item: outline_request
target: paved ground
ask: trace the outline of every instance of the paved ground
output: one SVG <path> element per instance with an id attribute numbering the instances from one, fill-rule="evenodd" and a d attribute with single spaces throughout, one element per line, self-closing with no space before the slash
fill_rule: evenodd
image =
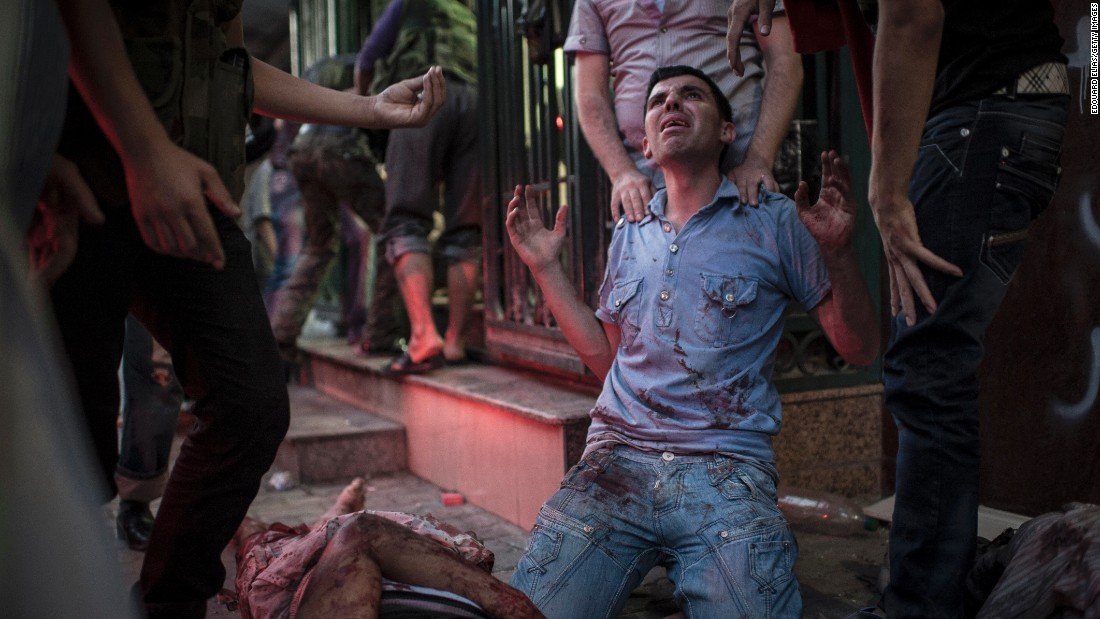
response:
<path id="1" fill-rule="evenodd" d="M 876 582 L 886 543 L 885 531 L 866 532 L 849 537 L 828 536 L 796 528 L 801 555 L 797 567 L 804 600 L 804 616 L 808 619 L 838 619 L 874 599 Z M 495 575 L 508 579 L 525 545 L 526 531 L 472 505 L 442 506 L 439 488 L 411 474 L 402 473 L 375 477 L 367 481 L 366 508 L 432 514 L 465 530 L 474 531 L 496 555 Z M 278 521 L 293 524 L 314 519 L 327 508 L 344 484 L 305 485 L 278 491 L 266 482 L 250 510 L 250 515 L 265 521 Z M 660 574 L 654 572 L 632 597 L 620 619 L 662 619 L 676 613 L 677 609 L 671 599 L 671 583 Z M 119 559 L 133 581 L 137 578 L 142 554 L 130 551 L 118 542 Z M 212 600 L 207 615 L 213 619 L 238 616 Z M 236 567 L 229 552 L 222 556 L 230 575 Z"/>

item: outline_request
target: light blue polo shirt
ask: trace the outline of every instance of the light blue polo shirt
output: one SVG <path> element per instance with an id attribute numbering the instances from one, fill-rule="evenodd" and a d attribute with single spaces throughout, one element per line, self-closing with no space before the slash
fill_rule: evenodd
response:
<path id="1" fill-rule="evenodd" d="M 713 201 L 691 217 L 678 233 L 664 216 L 667 192 L 659 190 L 650 202 L 651 215 L 636 223 L 620 222 L 612 237 L 605 276 L 596 313 L 599 319 L 620 326 L 621 343 L 592 413 L 588 442 L 590 450 L 608 441 L 625 443 L 641 449 L 682 454 L 719 452 L 768 464 L 775 462 L 770 440 L 781 428 L 781 405 L 772 378 L 776 348 L 783 331 L 786 308 L 791 298 L 812 309 L 832 288 L 816 242 L 798 218 L 794 202 L 779 193 L 762 194 L 759 208 L 742 205 L 736 186 L 724 177 Z"/>

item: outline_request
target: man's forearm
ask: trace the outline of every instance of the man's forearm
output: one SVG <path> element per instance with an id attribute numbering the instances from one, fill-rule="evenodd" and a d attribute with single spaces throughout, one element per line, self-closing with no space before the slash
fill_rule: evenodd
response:
<path id="1" fill-rule="evenodd" d="M 872 208 L 896 198 L 904 198 L 916 159 L 924 123 L 926 119 L 932 94 L 938 54 L 930 50 L 939 50 L 942 33 L 943 7 L 939 0 L 883 0 L 880 4 L 880 14 L 877 38 L 880 43 L 875 46 L 873 72 L 873 99 L 874 119 L 872 141 L 872 167 L 870 179 L 870 195 Z"/>
<path id="2" fill-rule="evenodd" d="M 821 304 L 814 315 L 836 350 L 845 360 L 857 365 L 869 365 L 877 355 L 880 345 L 879 321 L 868 290 L 860 272 L 857 258 L 853 249 L 849 248 L 823 256 L 832 286 L 830 302 Z"/>
<path id="3" fill-rule="evenodd" d="M 803 70 L 801 58 L 794 50 L 792 36 L 784 15 L 775 15 L 775 27 L 767 38 L 757 35 L 764 54 L 766 72 L 759 116 L 754 134 L 749 147 L 749 155 L 757 157 L 771 168 L 774 164 L 779 148 L 788 134 L 797 106 L 803 83 Z"/>
<path id="4" fill-rule="evenodd" d="M 326 88 L 296 77 L 254 58 L 251 60 L 255 84 L 255 111 L 263 115 L 306 123 L 353 126 L 359 126 L 370 121 L 371 99 L 349 92 Z"/>
<path id="5" fill-rule="evenodd" d="M 608 87 L 609 72 L 608 57 L 601 54 L 578 54 L 576 61 L 576 104 L 579 123 L 587 142 L 606 173 L 613 181 L 624 172 L 635 169 L 635 165 L 622 142 Z"/>
<path id="6" fill-rule="evenodd" d="M 531 273 L 543 294 L 546 303 L 562 333 L 584 363 L 602 380 L 610 367 L 616 351 L 609 341 L 604 329 L 592 310 L 578 296 L 572 283 L 567 277 L 560 264 L 555 264 Z"/>

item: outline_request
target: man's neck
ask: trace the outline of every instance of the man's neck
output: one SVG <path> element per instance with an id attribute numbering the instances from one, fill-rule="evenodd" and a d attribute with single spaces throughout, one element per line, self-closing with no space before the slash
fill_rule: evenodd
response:
<path id="1" fill-rule="evenodd" d="M 681 230 L 688 220 L 701 209 L 712 201 L 721 183 L 721 176 L 715 168 L 702 170 L 697 167 L 666 166 L 664 169 L 666 188 L 665 216 L 673 225 L 677 231 Z"/>

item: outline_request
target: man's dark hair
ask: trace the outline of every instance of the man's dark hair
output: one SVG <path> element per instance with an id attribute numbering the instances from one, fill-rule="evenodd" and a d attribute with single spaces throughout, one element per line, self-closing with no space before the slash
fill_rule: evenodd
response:
<path id="1" fill-rule="evenodd" d="M 652 73 L 646 93 L 647 102 L 653 89 L 658 82 L 671 78 L 683 75 L 689 75 L 699 78 L 707 84 L 716 101 L 722 119 L 728 122 L 732 122 L 732 109 L 728 99 L 713 80 L 699 69 L 684 65 L 675 65 L 658 68 Z"/>

